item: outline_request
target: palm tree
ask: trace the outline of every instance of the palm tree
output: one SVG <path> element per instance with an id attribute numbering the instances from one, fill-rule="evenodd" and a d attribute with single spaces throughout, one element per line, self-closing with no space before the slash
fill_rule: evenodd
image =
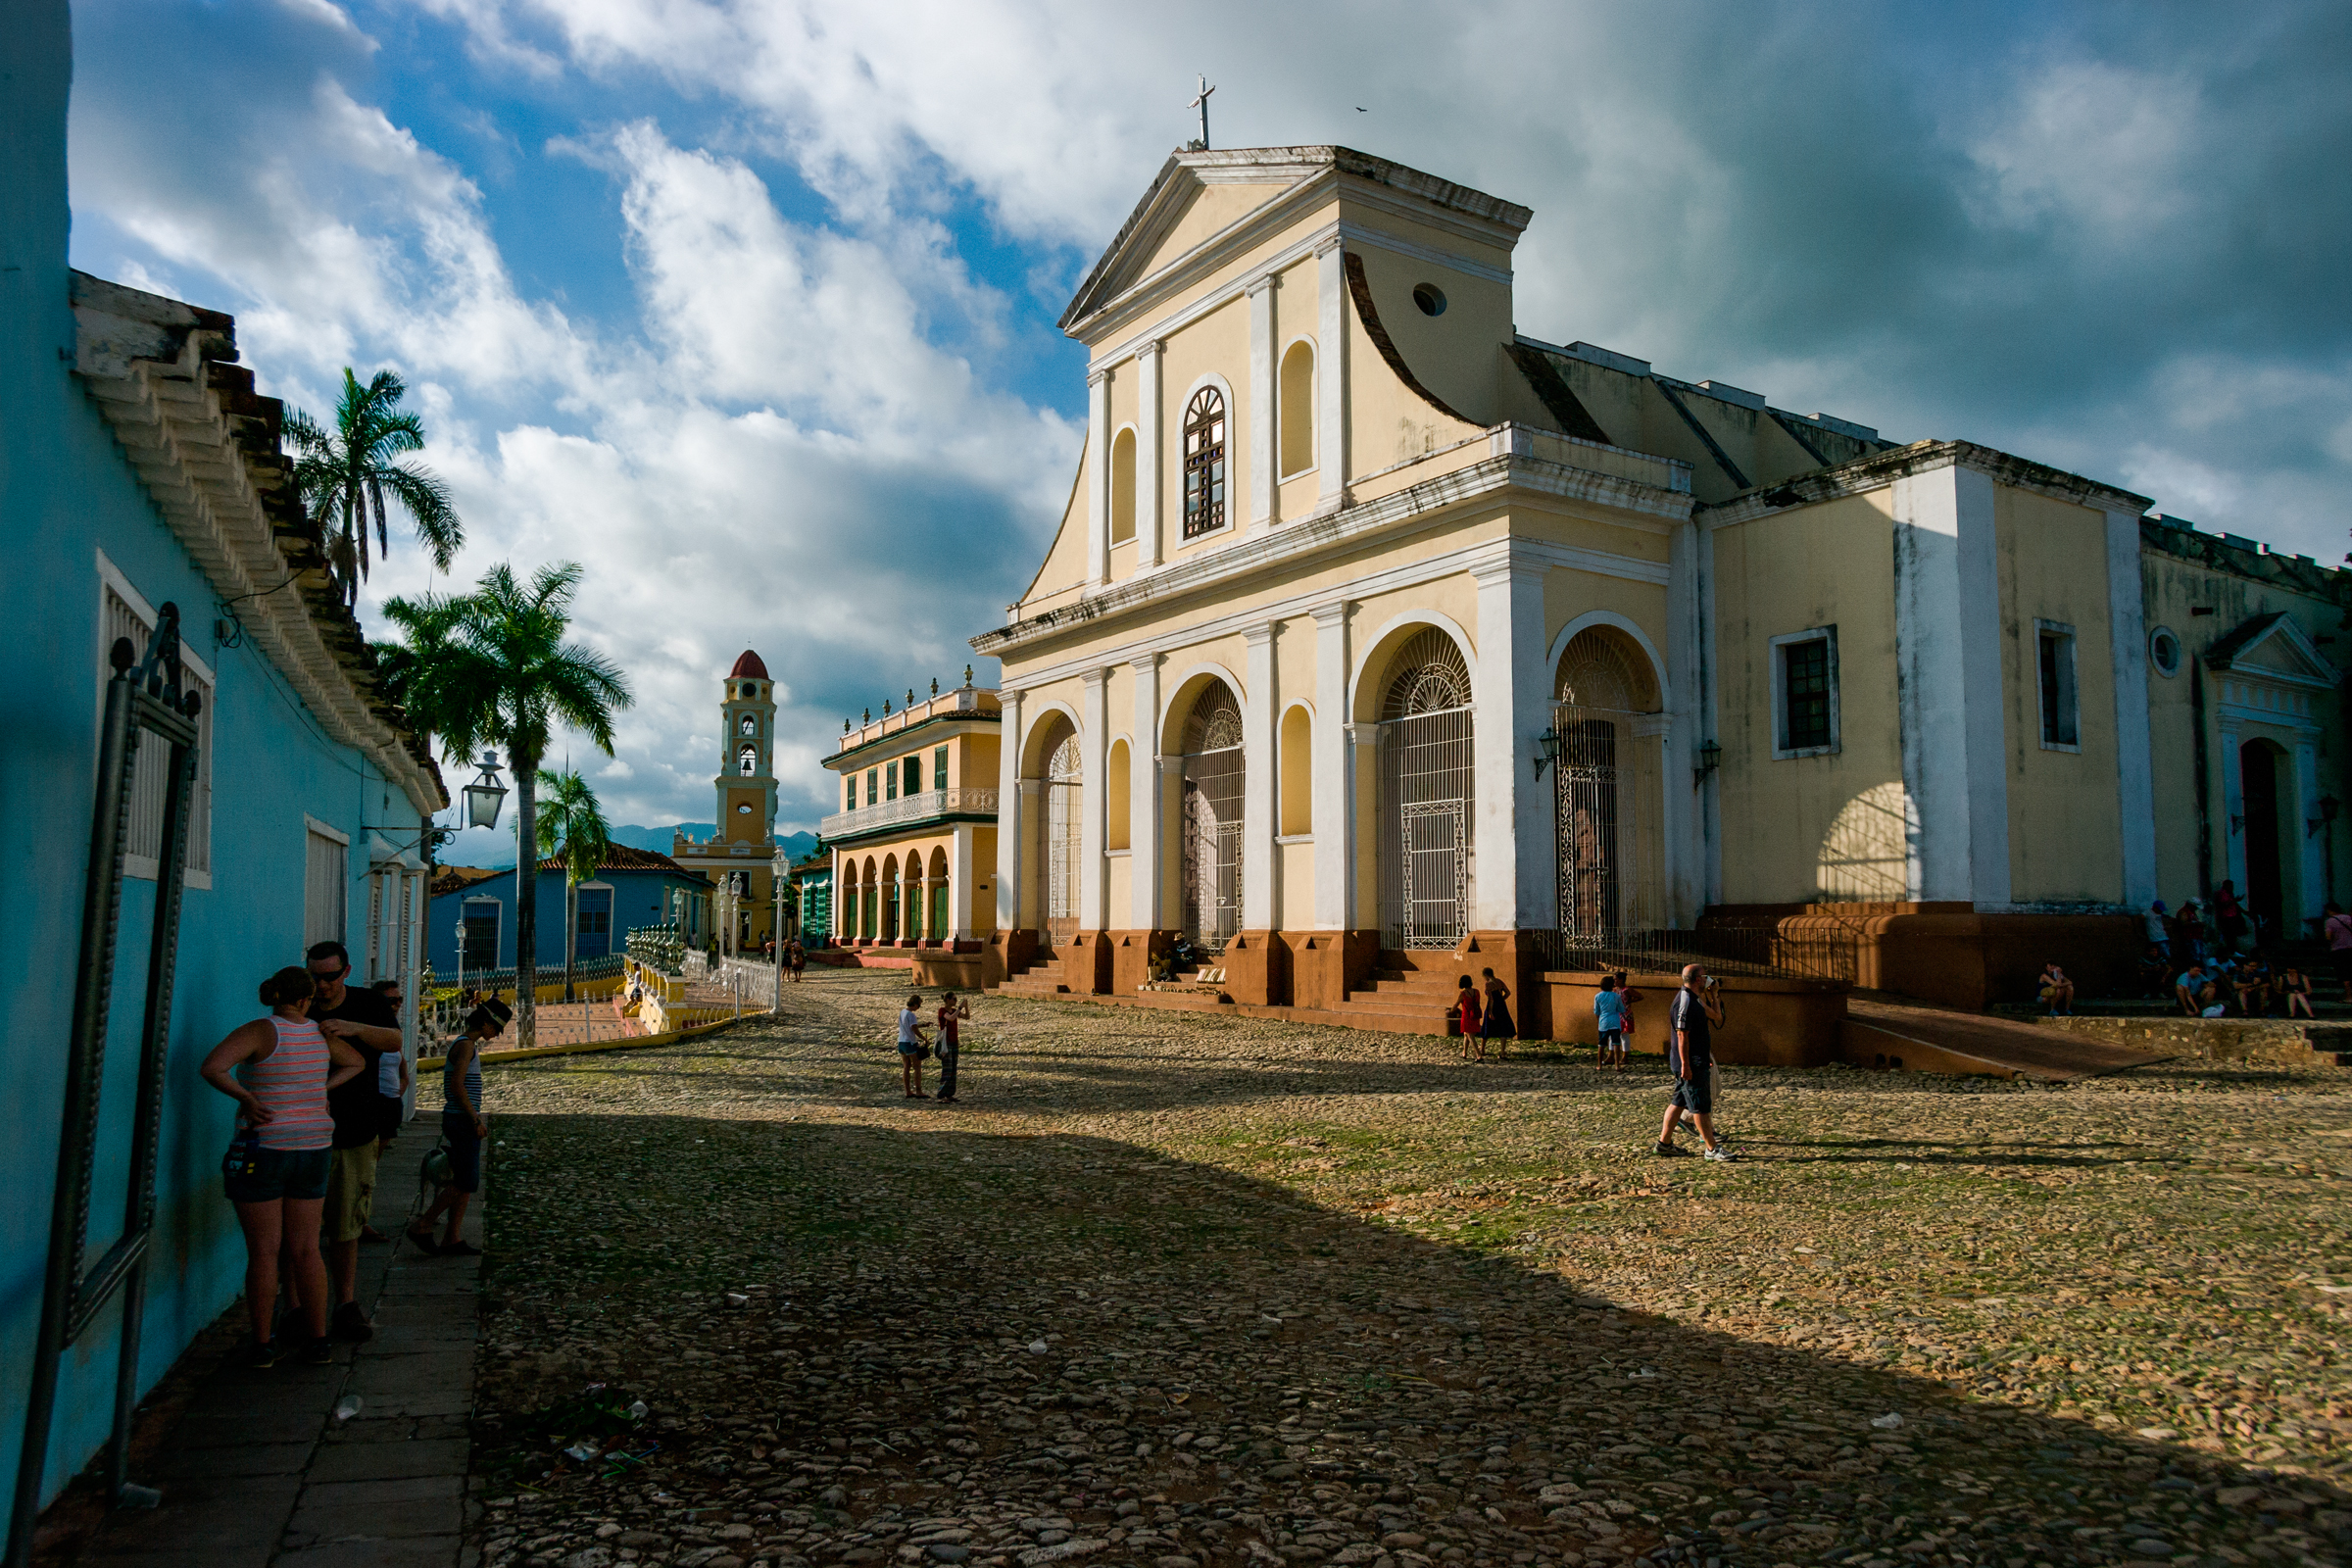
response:
<path id="1" fill-rule="evenodd" d="M 504 563 L 486 572 L 469 595 L 387 604 L 387 614 L 416 635 L 399 683 L 414 723 L 442 739 L 446 755 L 463 759 L 487 746 L 508 752 L 516 794 L 516 1040 L 527 1047 L 535 1036 L 536 855 L 524 853 L 540 842 L 535 800 L 540 764 L 558 723 L 580 732 L 608 757 L 612 754 L 612 715 L 634 701 L 625 677 L 604 655 L 566 639 L 572 599 L 584 570 L 576 562 L 542 566 L 524 585 Z"/>
<path id="2" fill-rule="evenodd" d="M 537 844 L 541 856 L 562 856 L 565 876 L 564 1001 L 573 1001 L 573 970 L 578 930 L 577 892 L 580 884 L 595 874 L 611 848 L 610 829 L 593 789 L 575 768 L 538 774 L 537 791 L 544 796 L 543 808 L 537 819 Z"/>
<path id="3" fill-rule="evenodd" d="M 465 538 L 445 482 L 425 468 L 398 461 L 426 444 L 420 417 L 398 409 L 406 389 L 401 376 L 389 369 L 379 370 L 364 388 L 347 366 L 333 431 L 323 428 L 302 410 L 292 410 L 283 422 L 284 440 L 297 452 L 293 479 L 314 519 L 331 532 L 325 544 L 349 604 L 369 568 L 369 524 L 372 520 L 378 554 L 388 555 L 387 498 L 407 512 L 440 570 L 446 570 Z"/>

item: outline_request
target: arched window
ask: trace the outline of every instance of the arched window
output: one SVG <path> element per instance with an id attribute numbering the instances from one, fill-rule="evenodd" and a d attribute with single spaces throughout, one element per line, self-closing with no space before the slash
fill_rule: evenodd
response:
<path id="1" fill-rule="evenodd" d="M 951 934 L 949 865 L 944 850 L 935 847 L 929 861 L 930 901 L 928 936 L 945 941 Z"/>
<path id="2" fill-rule="evenodd" d="M 758 732 L 758 722 L 756 716 L 750 714 L 746 714 L 741 717 L 739 727 L 739 734 L 748 737 L 756 736 Z"/>
<path id="3" fill-rule="evenodd" d="M 1284 479 L 1312 467 L 1315 462 L 1313 443 L 1315 418 L 1314 396 L 1314 348 L 1303 341 L 1294 344 L 1283 358 L 1280 373 L 1280 474 Z"/>
<path id="4" fill-rule="evenodd" d="M 1280 729 L 1279 769 L 1279 832 L 1285 836 L 1302 836 L 1312 832 L 1311 790 L 1311 717 L 1303 706 L 1293 706 L 1284 715 Z"/>
<path id="5" fill-rule="evenodd" d="M 1239 928 L 1242 893 L 1241 845 L 1244 819 L 1246 767 L 1242 716 L 1237 698 L 1222 681 L 1212 681 L 1198 697 L 1185 726 L 1182 760 L 1183 905 L 1185 933 L 1201 946 L 1218 953 Z"/>
<path id="6" fill-rule="evenodd" d="M 1468 669 L 1459 650 L 1445 632 L 1430 626 L 1414 633 L 1394 659 L 1382 708 L 1379 740 L 1383 799 L 1380 878 L 1384 942 L 1398 949 L 1451 948 L 1465 932 L 1473 906 L 1474 729 Z"/>
<path id="7" fill-rule="evenodd" d="M 1555 671 L 1553 729 L 1560 746 L 1553 769 L 1558 921 L 1571 943 L 1606 944 L 1623 928 L 1646 928 L 1664 923 L 1663 887 L 1658 878 L 1651 803 L 1661 797 L 1663 737 L 1659 727 L 1645 718 L 1660 710 L 1657 685 L 1642 652 L 1615 628 L 1595 625 L 1571 638 Z"/>
<path id="8" fill-rule="evenodd" d="M 1113 443 L 1111 458 L 1110 492 L 1110 543 L 1116 544 L 1133 541 L 1136 533 L 1136 439 L 1133 430 L 1120 430 Z"/>
<path id="9" fill-rule="evenodd" d="M 740 749 L 738 756 L 739 773 L 743 776 L 755 776 L 758 764 L 758 750 L 755 746 L 747 745 Z"/>
<path id="10" fill-rule="evenodd" d="M 1078 736 L 1062 722 L 1063 736 L 1048 756 L 1046 766 L 1046 932 L 1055 946 L 1075 936 L 1079 922 L 1083 770 Z"/>
<path id="11" fill-rule="evenodd" d="M 1213 387 L 1204 387 L 1195 394 L 1187 408 L 1184 423 L 1185 486 L 1184 537 L 1191 539 L 1221 527 L 1224 523 L 1226 483 L 1226 412 L 1223 396 Z"/>

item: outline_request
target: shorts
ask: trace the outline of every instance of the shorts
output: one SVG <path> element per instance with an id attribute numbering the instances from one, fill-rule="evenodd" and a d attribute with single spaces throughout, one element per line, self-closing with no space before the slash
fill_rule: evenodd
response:
<path id="1" fill-rule="evenodd" d="M 919 1060 L 924 1054 L 924 1047 L 914 1042 L 899 1042 L 897 1050 L 902 1056 L 909 1060 Z"/>
<path id="2" fill-rule="evenodd" d="M 1701 1115 L 1712 1114 L 1712 1102 L 1711 1062 L 1709 1068 L 1690 1080 L 1677 1080 L 1671 1103 L 1675 1106 Z"/>
<path id="3" fill-rule="evenodd" d="M 235 1203 L 262 1203 L 282 1200 L 316 1200 L 323 1198 L 327 1188 L 333 1151 L 326 1148 L 300 1151 L 262 1149 L 252 1151 L 247 1158 L 237 1161 L 239 1168 L 224 1173 L 225 1196 Z"/>
<path id="4" fill-rule="evenodd" d="M 1600 1030 L 1598 1037 L 1600 1051 L 1605 1054 L 1624 1049 L 1626 1032 L 1621 1029 Z"/>
<path id="5" fill-rule="evenodd" d="M 358 1241 L 370 1216 L 379 1151 L 378 1145 L 373 1141 L 355 1147 L 330 1150 L 331 1161 L 326 1191 L 327 1204 L 325 1214 L 326 1237 L 329 1242 L 346 1243 Z"/>
<path id="6" fill-rule="evenodd" d="M 480 1189 L 481 1139 L 475 1134 L 471 1118 L 463 1111 L 445 1109 L 442 1118 L 442 1132 L 449 1145 L 451 1175 L 450 1187 L 459 1192 L 468 1194 L 478 1193 Z"/>

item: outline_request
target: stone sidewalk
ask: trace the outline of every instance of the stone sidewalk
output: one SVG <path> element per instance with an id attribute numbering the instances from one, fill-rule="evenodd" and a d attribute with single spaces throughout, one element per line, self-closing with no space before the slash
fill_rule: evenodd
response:
<path id="1" fill-rule="evenodd" d="M 336 1363 L 316 1368 L 284 1362 L 263 1371 L 223 1365 L 205 1383 L 139 1482 L 161 1488 L 164 1502 L 152 1512 L 116 1511 L 79 1556 L 96 1568 L 451 1568 L 471 1559 L 466 1550 L 467 1425 L 474 1388 L 478 1258 L 427 1258 L 398 1239 L 389 1246 L 363 1245 L 358 1295 L 377 1326 L 373 1340 L 357 1347 L 338 1343 Z M 417 1193 L 417 1165 L 438 1135 L 438 1114 L 428 1112 L 407 1126 L 381 1164 L 372 1222 L 397 1239 Z M 467 1218 L 466 1237 L 478 1248 L 482 1207 L 478 1199 Z M 349 1396 L 361 1402 L 350 1420 L 336 1421 L 334 1411 Z"/>

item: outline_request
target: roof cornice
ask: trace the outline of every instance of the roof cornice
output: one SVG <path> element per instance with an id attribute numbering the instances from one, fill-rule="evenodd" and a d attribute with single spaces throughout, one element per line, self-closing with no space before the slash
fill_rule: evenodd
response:
<path id="1" fill-rule="evenodd" d="M 1695 509 L 1698 515 L 1710 528 L 1737 524 L 1796 508 L 1815 505 L 1886 487 L 1899 479 L 1953 466 L 1968 466 L 2007 485 L 2096 510 L 2145 514 L 2151 499 L 1971 442 L 1924 440 L 1802 474 Z"/>
<path id="2" fill-rule="evenodd" d="M 237 604 L 236 616 L 259 652 L 278 670 L 329 736 L 365 754 L 428 817 L 450 803 L 437 767 L 400 710 L 378 690 L 373 655 L 335 583 L 292 484 L 292 465 L 279 448 L 283 404 L 254 393 L 252 372 L 238 365 L 231 318 L 74 271 L 71 281 L 76 325 L 76 370 L 170 530 L 193 558 L 216 595 Z"/>

